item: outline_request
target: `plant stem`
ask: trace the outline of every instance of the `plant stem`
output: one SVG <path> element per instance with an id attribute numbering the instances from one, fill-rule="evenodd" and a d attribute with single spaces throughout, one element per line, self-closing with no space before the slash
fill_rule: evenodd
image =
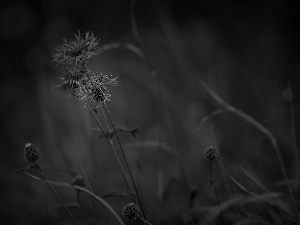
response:
<path id="1" fill-rule="evenodd" d="M 217 192 L 215 187 L 213 186 L 215 185 L 214 182 L 212 170 L 212 163 L 210 160 L 209 164 L 210 176 L 210 184 L 211 192 L 212 196 L 210 197 L 213 197 L 213 192 L 215 192 L 216 196 L 217 203 L 220 209 L 220 213 L 221 221 L 222 225 L 224 224 L 223 219 L 222 211 L 221 209 L 219 200 Z"/>
<path id="2" fill-rule="evenodd" d="M 86 217 L 88 221 L 88 224 L 92 224 L 91 221 L 91 219 L 85 208 L 82 203 L 80 195 L 81 191 L 80 190 L 76 190 L 76 193 L 77 201 L 79 205 L 79 206 L 83 213 Z"/>
<path id="3" fill-rule="evenodd" d="M 63 202 L 54 189 L 47 181 L 48 181 L 46 177 L 42 171 L 40 169 L 39 171 L 42 177 L 47 183 L 47 184 L 50 188 L 52 192 L 53 192 L 57 199 L 60 203 L 64 209 L 70 217 L 74 223 L 74 224 L 78 225 L 77 221 L 76 220 L 71 213 L 67 208 Z"/>
<path id="4" fill-rule="evenodd" d="M 134 189 L 136 193 L 139 204 L 144 218 L 146 219 L 146 217 L 141 201 L 138 191 L 138 190 L 135 183 L 131 169 L 130 169 L 128 161 L 122 145 L 117 132 L 115 128 L 115 126 L 112 120 L 111 116 L 105 103 L 104 101 L 102 104 L 102 105 L 106 112 L 106 114 L 107 114 L 113 129 L 118 143 L 124 160 L 132 182 Z"/>
<path id="5" fill-rule="evenodd" d="M 129 182 L 127 177 L 123 166 L 118 155 L 114 146 L 111 140 L 107 135 L 104 130 L 101 123 L 95 114 L 93 110 L 87 102 L 87 106 L 92 115 L 96 121 L 98 125 L 98 126 L 103 134 L 108 143 L 112 150 L 117 161 L 119 166 L 122 173 L 122 175 L 125 181 L 128 188 L 130 188 Z"/>

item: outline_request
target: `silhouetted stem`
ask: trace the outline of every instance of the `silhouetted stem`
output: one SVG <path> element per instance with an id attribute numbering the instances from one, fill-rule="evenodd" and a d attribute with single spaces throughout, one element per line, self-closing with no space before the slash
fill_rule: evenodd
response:
<path id="1" fill-rule="evenodd" d="M 102 105 L 105 110 L 107 114 L 113 129 L 118 143 L 123 157 L 125 162 L 125 164 L 129 173 L 134 189 L 136 193 L 139 204 L 144 218 L 146 219 L 145 213 L 142 205 L 141 200 L 139 195 L 138 190 L 135 183 L 132 172 L 129 166 L 127 158 L 120 140 L 118 134 L 116 130 L 113 122 L 107 107 L 104 101 Z"/>
<path id="2" fill-rule="evenodd" d="M 112 143 L 112 142 L 105 132 L 103 128 L 101 123 L 95 114 L 93 110 L 87 102 L 87 106 L 88 108 L 95 120 L 98 125 L 99 128 L 103 134 L 108 143 L 112 150 L 117 161 L 121 171 L 124 179 L 128 188 L 130 188 L 129 182 L 127 177 L 123 166 L 118 155 L 114 146 Z"/>
<path id="3" fill-rule="evenodd" d="M 215 192 L 216 196 L 217 203 L 220 209 L 220 213 L 221 221 L 222 225 L 224 224 L 223 219 L 222 210 L 220 206 L 219 197 L 218 199 L 218 194 L 214 185 L 215 185 L 214 182 L 212 170 L 212 163 L 210 160 L 209 164 L 210 176 L 210 185 L 212 196 L 210 197 L 213 197 L 213 192 Z"/>

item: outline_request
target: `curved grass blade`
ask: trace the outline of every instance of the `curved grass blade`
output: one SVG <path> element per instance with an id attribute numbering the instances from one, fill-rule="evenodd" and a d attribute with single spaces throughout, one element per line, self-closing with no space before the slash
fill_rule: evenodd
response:
<path id="1" fill-rule="evenodd" d="M 245 192 L 251 195 L 252 195 L 256 194 L 250 191 L 246 189 L 248 188 L 246 188 L 232 177 L 230 176 L 228 177 L 241 189 Z"/>
<path id="2" fill-rule="evenodd" d="M 111 211 L 111 212 L 120 223 L 121 225 L 125 225 L 121 219 L 111 206 L 103 199 L 100 197 L 94 194 L 88 190 L 82 187 L 75 185 L 73 185 L 65 183 L 49 181 L 48 180 L 46 181 L 39 178 L 27 172 L 23 172 L 26 174 L 31 177 L 40 181 L 48 183 L 59 186 L 66 187 L 74 189 L 80 190 L 89 194 L 95 198 L 103 204 L 107 209 Z"/>

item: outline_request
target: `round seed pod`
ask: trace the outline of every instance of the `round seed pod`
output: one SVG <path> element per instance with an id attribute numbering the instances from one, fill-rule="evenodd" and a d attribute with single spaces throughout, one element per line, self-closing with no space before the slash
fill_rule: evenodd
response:
<path id="1" fill-rule="evenodd" d="M 140 210 L 138 206 L 134 203 L 129 203 L 125 205 L 122 210 L 122 215 L 127 219 L 129 220 L 138 219 L 136 218 L 140 217 Z"/>
<path id="2" fill-rule="evenodd" d="M 34 145 L 30 143 L 26 143 L 25 146 L 24 152 L 24 156 L 25 160 L 29 162 L 30 163 L 36 163 L 40 157 L 40 152 L 38 148 Z"/>
<path id="3" fill-rule="evenodd" d="M 206 149 L 205 149 L 204 153 L 204 157 L 207 161 L 214 162 L 221 158 L 219 150 L 213 146 L 211 146 L 209 147 Z"/>

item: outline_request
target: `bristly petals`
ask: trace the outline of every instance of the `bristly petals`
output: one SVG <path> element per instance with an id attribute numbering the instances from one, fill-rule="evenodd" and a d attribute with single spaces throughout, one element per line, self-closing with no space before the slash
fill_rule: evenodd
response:
<path id="1" fill-rule="evenodd" d="M 53 55 L 53 61 L 58 63 L 59 64 L 71 64 L 86 63 L 92 56 L 98 54 L 94 52 L 94 51 L 100 48 L 99 45 L 99 39 L 94 36 L 92 32 L 86 32 L 85 34 L 81 34 L 79 30 L 77 35 L 76 33 L 75 35 L 75 39 L 73 40 L 63 40 L 64 43 L 56 48 L 55 52 Z"/>

